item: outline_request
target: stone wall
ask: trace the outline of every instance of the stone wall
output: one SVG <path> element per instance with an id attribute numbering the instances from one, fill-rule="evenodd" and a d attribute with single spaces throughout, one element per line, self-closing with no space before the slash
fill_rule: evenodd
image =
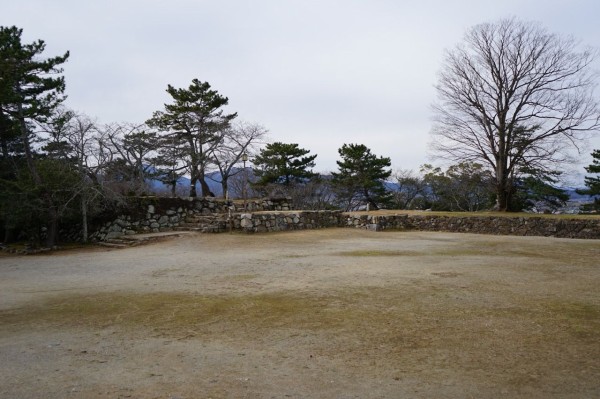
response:
<path id="1" fill-rule="evenodd" d="M 530 236 L 548 236 L 570 238 L 593 239 L 600 239 L 600 218 L 573 218 L 529 216 L 525 217 L 518 216 L 453 216 L 401 214 L 395 215 L 359 215 L 345 214 L 340 224 L 347 227 L 363 228 L 378 231 L 389 229 L 402 230 L 437 231 L 484 234 Z"/>
<path id="2" fill-rule="evenodd" d="M 185 221 L 203 216 L 214 216 L 215 222 L 215 231 L 226 231 L 225 218 L 231 213 L 244 212 L 244 203 L 240 201 L 226 201 L 222 199 L 210 198 L 176 198 L 142 197 L 140 198 L 131 198 L 115 219 L 107 221 L 97 227 L 90 236 L 90 240 L 102 241 L 112 239 L 131 234 L 170 231 L 178 229 L 194 229 Z M 287 198 L 249 199 L 245 204 L 248 211 L 287 211 L 291 209 L 291 200 Z"/>
<path id="3" fill-rule="evenodd" d="M 339 227 L 341 214 L 341 211 L 295 211 L 293 212 L 270 212 L 246 213 L 234 215 L 233 220 L 233 229 L 251 233 L 293 230 L 314 229 L 333 227 Z"/>
<path id="4" fill-rule="evenodd" d="M 130 234 L 176 230 L 194 230 L 208 232 L 240 231 L 249 233 L 323 228 L 332 227 L 348 227 L 370 229 L 375 231 L 388 230 L 410 230 L 529 236 L 547 236 L 592 239 L 600 239 L 600 218 L 575 218 L 528 216 L 489 216 L 481 215 L 465 216 L 461 214 L 454 216 L 445 216 L 425 213 L 413 214 L 378 215 L 376 211 L 369 215 L 363 215 L 333 211 L 292 211 L 289 198 L 248 200 L 245 212 L 243 203 L 239 201 L 234 202 L 211 198 L 200 198 L 190 199 L 146 197 L 134 200 L 128 211 L 124 211 L 121 216 L 100 226 L 90 237 L 95 240 L 108 240 Z"/>

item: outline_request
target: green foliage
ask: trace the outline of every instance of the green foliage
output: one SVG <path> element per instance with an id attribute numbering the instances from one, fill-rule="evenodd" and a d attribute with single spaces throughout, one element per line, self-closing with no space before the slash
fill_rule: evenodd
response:
<path id="1" fill-rule="evenodd" d="M 35 160 L 35 167 L 43 182 L 43 185 L 35 184 L 32 174 L 26 164 L 21 161 L 14 180 L 0 180 L 0 219 L 4 221 L 5 234 L 13 232 L 17 234 L 23 233 L 32 244 L 38 244 L 43 237 L 49 218 L 53 217 L 52 212 L 59 216 L 59 220 L 69 224 L 77 223 L 78 205 L 77 199 L 80 194 L 80 177 L 72 163 L 61 160 L 44 157 Z M 50 195 L 53 208 L 49 208 L 47 200 L 43 197 L 45 193 Z"/>
<path id="2" fill-rule="evenodd" d="M 582 190 L 576 191 L 580 194 L 594 196 L 599 196 L 595 198 L 593 203 L 584 206 L 583 211 L 587 212 L 592 211 L 600 211 L 600 150 L 596 149 L 591 154 L 593 158 L 592 162 L 589 166 L 585 167 L 586 172 L 592 174 L 596 174 L 596 176 L 585 176 L 584 181 L 587 188 Z"/>
<path id="3" fill-rule="evenodd" d="M 225 127 L 229 127 L 229 122 L 237 116 L 237 113 L 225 114 L 221 108 L 228 104 L 228 98 L 220 95 L 216 90 L 212 90 L 209 82 L 202 82 L 195 78 L 187 89 L 179 89 L 169 85 L 166 91 L 173 98 L 173 103 L 165 105 L 165 111 L 156 111 L 148 122 L 149 125 L 160 129 L 187 137 L 191 134 L 204 135 L 211 135 Z"/>
<path id="4" fill-rule="evenodd" d="M 284 185 L 282 186 L 289 187 L 295 184 L 303 183 L 318 175 L 311 170 L 315 165 L 314 161 L 317 155 L 308 155 L 311 151 L 299 147 L 296 143 L 290 144 L 279 142 L 269 144 L 264 148 L 260 152 L 253 160 L 254 168 L 254 173 L 257 178 L 256 186 L 265 186 L 271 184 Z"/>
<path id="5" fill-rule="evenodd" d="M 185 150 L 185 164 L 191 180 L 190 197 L 196 197 L 196 184 L 199 180 L 202 187 L 202 195 L 207 196 L 210 192 L 205 177 L 206 167 L 211 160 L 211 153 L 222 142 L 226 129 L 230 127 L 230 122 L 237 117 L 237 113 L 225 114 L 222 108 L 228 104 L 228 98 L 222 96 L 216 91 L 211 89 L 211 84 L 194 79 L 187 89 L 178 89 L 168 84 L 167 91 L 174 101 L 170 104 L 165 104 L 165 110 L 154 112 L 153 117 L 147 121 L 148 126 L 156 128 L 173 142 L 175 147 Z"/>
<path id="6" fill-rule="evenodd" d="M 494 175 L 479 163 L 463 162 L 450 166 L 445 172 L 439 167 L 426 164 L 421 167 L 422 178 L 427 187 L 421 198 L 421 204 L 437 211 L 478 211 L 490 209 L 494 206 L 496 191 Z M 535 209 L 540 210 L 554 210 L 565 205 L 569 195 L 556 187 L 560 172 L 545 171 L 528 168 L 523 168 L 519 171 L 520 177 L 511 182 L 509 211 L 518 211 Z"/>
<path id="7" fill-rule="evenodd" d="M 565 205 L 569 198 L 569 196 L 565 191 L 558 188 L 556 186 L 562 173 L 558 171 L 545 171 L 533 169 L 526 169 L 522 171 L 522 177 L 518 179 L 514 182 L 509 211 L 538 210 L 546 210 L 553 211 Z"/>
<path id="8" fill-rule="evenodd" d="M 391 176 L 391 170 L 387 169 L 392 165 L 389 157 L 378 157 L 374 154 L 365 145 L 353 144 L 345 144 L 337 151 L 342 159 L 336 162 L 340 171 L 333 174 L 332 184 L 338 200 L 342 203 L 347 210 L 354 209 L 366 203 L 372 209 L 377 209 L 391 204 L 392 196 L 385 186 L 385 181 Z"/>
<path id="9" fill-rule="evenodd" d="M 478 211 L 490 208 L 493 203 L 493 177 L 481 164 L 469 162 L 463 162 L 458 164 L 452 165 L 444 172 L 438 167 L 434 167 L 428 164 L 421 166 L 421 172 L 424 176 L 423 179 L 429 189 L 428 195 L 431 209 L 443 211 Z"/>
<path id="10" fill-rule="evenodd" d="M 22 30 L 14 27 L 0 27 L 0 144 L 4 166 L 8 165 L 12 169 L 12 173 L 4 173 L 2 177 L 6 179 L 2 185 L 1 198 L 32 198 L 32 203 L 9 204 L 4 200 L 0 210 L 5 216 L 4 226 L 5 235 L 8 235 L 14 221 L 13 216 L 27 210 L 27 205 L 32 205 L 36 209 L 43 209 L 48 228 L 47 237 L 47 245 L 51 246 L 55 243 L 60 211 L 64 204 L 60 204 L 61 192 L 52 192 L 53 182 L 45 179 L 53 180 L 44 169 L 46 165 L 36 157 L 32 143 L 40 139 L 39 133 L 35 129 L 40 124 L 46 123 L 64 99 L 65 82 L 60 66 L 70 57 L 68 52 L 61 56 L 43 59 L 42 54 L 46 48 L 42 39 L 29 44 L 23 44 L 21 40 Z M 22 184 L 25 175 L 30 176 L 31 180 L 27 185 Z M 16 206 L 20 206 L 16 213 L 8 213 Z M 33 210 L 27 214 L 33 218 L 37 213 Z M 66 176 L 61 182 L 68 183 Z M 26 162 L 24 170 L 22 159 Z M 69 186 L 62 185 L 63 190 Z M 37 206 L 40 201 L 44 205 Z"/>
<path id="11" fill-rule="evenodd" d="M 69 52 L 64 55 L 41 60 L 40 56 L 45 49 L 45 43 L 41 40 L 28 44 L 21 43 L 22 30 L 14 27 L 0 27 L 0 104 L 4 118 L 30 119 L 38 121 L 44 121 L 64 99 L 65 82 L 64 77 L 55 75 L 62 73 L 62 69 L 57 67 L 68 60 Z"/>

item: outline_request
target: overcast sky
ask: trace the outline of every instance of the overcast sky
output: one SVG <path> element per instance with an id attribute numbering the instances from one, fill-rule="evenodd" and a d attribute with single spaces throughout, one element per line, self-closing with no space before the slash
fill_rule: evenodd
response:
<path id="1" fill-rule="evenodd" d="M 457 1 L 345 0 L 164 0 L 0 0 L 0 25 L 22 27 L 25 43 L 42 38 L 47 44 L 46 57 L 72 52 L 64 73 L 67 83 L 67 106 L 95 118 L 100 122 L 143 122 L 170 100 L 165 91 L 167 84 L 186 88 L 194 77 L 206 82 L 229 99 L 228 112 L 238 112 L 240 119 L 265 125 L 272 141 L 294 142 L 318 155 L 316 169 L 321 172 L 336 170 L 337 150 L 344 143 L 366 144 L 375 154 L 391 157 L 394 169 L 407 168 L 417 169 L 422 163 L 434 161 L 428 157 L 434 88 L 444 52 L 461 42 L 466 30 L 474 25 L 513 16 L 539 22 L 552 32 L 577 37 L 585 45 L 600 46 L 600 2 L 596 0 L 461 0 Z M 591 148 L 600 148 L 600 134 L 583 153 L 581 164 L 589 164 Z"/>

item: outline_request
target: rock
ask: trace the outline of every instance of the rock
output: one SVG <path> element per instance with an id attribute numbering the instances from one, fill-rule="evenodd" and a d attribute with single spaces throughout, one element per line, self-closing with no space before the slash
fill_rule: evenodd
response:
<path id="1" fill-rule="evenodd" d="M 104 236 L 104 240 L 107 240 L 121 237 L 122 235 L 123 237 L 123 233 L 119 231 L 120 232 L 114 231 L 110 231 L 112 232 L 107 233 L 105 237 Z"/>
<path id="2" fill-rule="evenodd" d="M 154 205 L 149 205 L 148 207 L 148 211 L 146 211 L 150 214 L 154 214 L 155 213 L 155 209 Z"/>
<path id="3" fill-rule="evenodd" d="M 113 224 L 108 230 L 109 234 L 111 232 L 121 232 L 122 230 L 122 228 L 117 224 Z"/>

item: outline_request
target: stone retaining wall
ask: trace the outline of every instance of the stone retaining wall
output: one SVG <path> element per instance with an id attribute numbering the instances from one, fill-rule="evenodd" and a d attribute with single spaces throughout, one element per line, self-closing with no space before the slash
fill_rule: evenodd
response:
<path id="1" fill-rule="evenodd" d="M 90 235 L 90 239 L 100 241 L 112 239 L 131 234 L 169 231 L 179 228 L 184 222 L 188 216 L 200 215 L 205 216 L 215 216 L 244 211 L 244 204 L 240 201 L 226 201 L 222 199 L 210 198 L 176 198 L 142 197 L 140 198 L 131 198 L 118 217 L 102 224 Z M 266 198 L 264 199 L 254 199 L 246 201 L 246 208 L 250 211 L 286 211 L 291 209 L 291 200 L 287 198 Z M 223 230 L 223 223 L 221 223 L 218 230 Z"/>
<path id="2" fill-rule="evenodd" d="M 297 211 L 295 212 L 274 212 L 246 213 L 234 215 L 233 220 L 233 229 L 251 233 L 293 230 L 314 229 L 333 227 L 338 227 L 340 223 L 341 211 Z"/>
<path id="3" fill-rule="evenodd" d="M 137 213 L 124 214 L 116 219 L 101 226 L 90 238 L 97 240 L 107 240 L 130 234 L 149 232 L 158 232 L 189 228 L 189 220 L 197 216 L 214 216 L 214 224 L 206 231 L 219 232 L 232 231 L 253 232 L 263 232 L 341 227 L 349 227 L 369 229 L 376 231 L 395 229 L 404 230 L 437 231 L 505 235 L 534 236 L 547 236 L 589 239 L 600 239 L 600 218 L 559 218 L 532 216 L 449 216 L 426 214 L 411 214 L 379 215 L 375 212 L 370 215 L 360 215 L 344 213 L 340 211 L 290 211 L 290 199 L 265 199 L 248 201 L 247 209 L 260 210 L 256 212 L 243 212 L 243 205 L 213 198 L 184 199 L 146 198 Z"/>
<path id="4" fill-rule="evenodd" d="M 388 229 L 403 230 L 438 231 L 502 235 L 535 236 L 548 236 L 570 238 L 593 239 L 600 239 L 600 218 L 558 218 L 531 216 L 523 217 L 465 216 L 415 215 L 400 214 L 396 215 L 360 215 L 344 214 L 342 222 L 343 226 L 369 229 L 379 231 Z"/>

